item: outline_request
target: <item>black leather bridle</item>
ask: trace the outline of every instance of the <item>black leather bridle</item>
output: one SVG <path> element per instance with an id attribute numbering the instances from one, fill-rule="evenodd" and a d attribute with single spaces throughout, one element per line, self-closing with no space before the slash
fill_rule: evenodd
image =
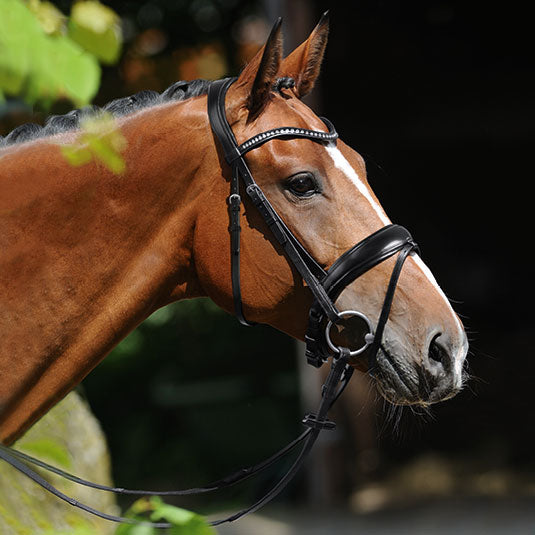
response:
<path id="1" fill-rule="evenodd" d="M 0 457 L 57 497 L 89 513 L 115 522 L 134 523 L 139 521 L 101 512 L 62 493 L 28 465 L 33 464 L 84 486 L 119 494 L 170 496 L 200 494 L 222 489 L 247 479 L 267 468 L 301 444 L 300 450 L 290 468 L 266 494 L 251 506 L 221 520 L 211 521 L 212 526 L 233 521 L 262 507 L 281 492 L 298 471 L 321 431 L 334 428 L 336 424 L 327 419 L 327 413 L 346 387 L 354 370 L 349 361 L 360 354 L 368 356 L 368 369 L 373 372 L 401 270 L 406 259 L 417 247 L 408 231 L 400 225 L 385 226 L 352 247 L 336 260 L 328 270 L 324 270 L 313 258 L 284 223 L 253 178 L 245 160 L 245 154 L 271 140 L 303 138 L 322 144 L 335 143 L 338 136 L 332 124 L 327 119 L 323 119 L 328 132 L 292 127 L 282 127 L 259 133 L 239 146 L 226 117 L 225 108 L 226 93 L 235 78 L 214 81 L 208 90 L 208 113 L 212 129 L 222 148 L 225 159 L 231 170 L 229 204 L 231 255 L 231 273 L 235 314 L 243 325 L 253 325 L 244 318 L 241 294 L 240 271 L 240 211 L 241 203 L 240 177 L 247 195 L 259 212 L 291 262 L 300 274 L 313 295 L 305 339 L 307 360 L 312 366 L 319 367 L 332 356 L 331 368 L 322 389 L 322 398 L 316 413 L 306 415 L 302 422 L 306 428 L 301 435 L 266 460 L 202 487 L 175 491 L 156 491 L 132 490 L 93 483 L 68 473 L 16 450 L 0 445 Z M 386 291 L 381 311 L 374 331 L 371 321 L 363 313 L 353 310 L 339 311 L 334 303 L 343 289 L 367 271 L 396 254 L 398 254 Z M 353 350 L 335 345 L 330 336 L 331 327 L 352 316 L 360 317 L 369 328 L 361 347 Z M 170 528 L 170 523 L 151 523 L 153 527 Z"/>
<path id="2" fill-rule="evenodd" d="M 331 122 L 322 117 L 328 132 L 292 127 L 281 127 L 260 133 L 239 145 L 226 118 L 225 107 L 225 95 L 235 79 L 229 78 L 213 82 L 208 93 L 208 112 L 212 129 L 222 148 L 225 159 L 231 169 L 229 204 L 231 243 L 231 273 L 235 315 L 243 325 L 252 325 L 244 318 L 241 294 L 240 269 L 240 176 L 247 195 L 262 216 L 276 239 L 313 294 L 314 300 L 309 313 L 309 322 L 305 337 L 307 361 L 315 367 L 320 367 L 337 349 L 331 342 L 329 332 L 331 325 L 339 323 L 344 317 L 359 316 L 367 323 L 369 330 L 361 348 L 349 352 L 351 357 L 359 355 L 371 346 L 368 351 L 369 368 L 373 368 L 391 306 L 396 285 L 405 259 L 417 247 L 410 234 L 404 227 L 397 225 L 385 226 L 355 245 L 336 260 L 327 272 L 321 267 L 288 228 L 265 196 L 253 177 L 245 160 L 245 154 L 274 139 L 286 139 L 303 138 L 324 144 L 335 143 L 338 135 Z M 390 280 L 374 335 L 369 319 L 361 313 L 356 311 L 338 311 L 334 303 L 344 288 L 367 271 L 399 252 Z M 326 319 L 329 323 L 326 332 L 321 328 Z"/>

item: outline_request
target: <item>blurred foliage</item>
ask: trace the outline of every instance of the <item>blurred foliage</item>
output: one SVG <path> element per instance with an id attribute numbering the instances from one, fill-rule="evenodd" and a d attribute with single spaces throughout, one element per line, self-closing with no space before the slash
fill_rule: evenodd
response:
<path id="1" fill-rule="evenodd" d="M 94 0 L 78 1 L 72 6 L 71 15 L 68 21 L 68 36 L 86 50 L 91 53 L 101 62 L 105 64 L 114 64 L 118 59 L 121 51 L 122 39 L 119 16 L 114 11 Z"/>
<path id="2" fill-rule="evenodd" d="M 70 144 L 62 144 L 60 148 L 62 153 L 72 166 L 78 166 L 83 165 L 93 160 L 102 162 L 108 169 L 117 174 L 123 173 L 126 168 L 126 164 L 121 154 L 126 148 L 126 140 L 117 126 L 115 120 L 111 114 L 102 112 L 94 116 L 83 117 L 80 122 L 80 132 L 74 142 Z"/>
<path id="3" fill-rule="evenodd" d="M 166 530 L 167 535 L 215 535 L 216 531 L 199 515 L 187 510 L 164 503 L 162 499 L 156 496 L 154 497 L 141 499 L 135 502 L 126 514 L 127 517 L 136 519 L 140 521 L 149 520 L 152 522 L 167 522 L 172 524 L 172 527 Z M 137 524 L 133 525 L 123 524 L 117 528 L 115 535 L 158 535 L 162 533 L 161 529 L 153 527 L 147 524 Z"/>
<path id="4" fill-rule="evenodd" d="M 275 452 L 299 432 L 299 394 L 294 341 L 268 326 L 244 327 L 205 297 L 173 304 L 157 311 L 125 339 L 84 381 L 85 392 L 107 435 L 112 453 L 116 483 L 121 486 L 139 486 L 168 489 L 203 485 L 242 467 L 255 463 Z M 221 505 L 233 506 L 249 502 L 256 492 L 263 490 L 282 466 L 275 466 L 272 470 L 247 483 L 202 497 L 183 497 L 168 501 L 206 513 Z"/>
<path id="5" fill-rule="evenodd" d="M 46 108 L 60 98 L 68 99 L 80 107 L 90 103 L 99 89 L 101 72 L 98 62 L 112 63 L 118 59 L 122 40 L 117 14 L 95 0 L 75 3 L 69 19 L 50 2 L 13 0 L 0 0 L 0 100 L 7 96 L 15 96 L 30 104 L 39 104 Z"/>

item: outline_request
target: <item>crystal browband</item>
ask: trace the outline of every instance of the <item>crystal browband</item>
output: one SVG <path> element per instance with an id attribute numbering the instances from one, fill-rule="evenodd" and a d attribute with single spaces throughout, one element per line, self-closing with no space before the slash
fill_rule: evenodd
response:
<path id="1" fill-rule="evenodd" d="M 328 128 L 328 132 L 319 131 L 293 127 L 281 127 L 258 134 L 237 147 L 237 153 L 235 158 L 241 157 L 248 152 L 253 149 L 274 138 L 285 136 L 299 137 L 321 141 L 329 142 L 337 139 L 338 135 L 332 124 L 326 118 L 321 118 Z"/>

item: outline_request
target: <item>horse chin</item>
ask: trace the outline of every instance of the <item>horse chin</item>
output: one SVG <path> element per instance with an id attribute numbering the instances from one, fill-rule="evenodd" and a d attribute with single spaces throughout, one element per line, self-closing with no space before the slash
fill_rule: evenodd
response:
<path id="1" fill-rule="evenodd" d="M 401 357 L 383 347 L 378 352 L 375 366 L 372 374 L 374 378 L 378 392 L 389 402 L 395 405 L 411 405 L 428 406 L 434 403 L 441 402 L 454 397 L 462 388 L 460 381 L 456 381 L 441 372 L 437 372 L 436 376 L 430 376 L 430 372 L 411 362 L 405 357 Z"/>

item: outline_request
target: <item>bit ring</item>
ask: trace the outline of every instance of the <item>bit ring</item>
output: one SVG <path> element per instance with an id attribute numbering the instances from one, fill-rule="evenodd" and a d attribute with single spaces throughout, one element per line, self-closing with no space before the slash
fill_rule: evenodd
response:
<path id="1" fill-rule="evenodd" d="M 367 316 L 360 312 L 352 310 L 346 310 L 339 313 L 339 318 L 350 317 L 356 316 L 364 320 L 368 328 L 368 332 L 364 337 L 364 346 L 349 352 L 349 356 L 354 357 L 359 355 L 362 353 L 373 343 L 374 339 L 373 330 L 371 322 Z M 331 328 L 335 324 L 331 321 L 329 321 L 326 326 L 325 331 L 325 338 L 328 346 L 334 353 L 340 353 L 339 347 L 335 346 L 332 341 L 330 335 Z"/>

